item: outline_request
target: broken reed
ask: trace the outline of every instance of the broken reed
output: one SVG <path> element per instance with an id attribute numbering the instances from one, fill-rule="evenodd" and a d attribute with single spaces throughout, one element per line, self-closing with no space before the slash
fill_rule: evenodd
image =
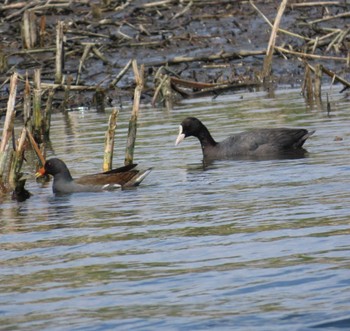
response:
<path id="1" fill-rule="evenodd" d="M 2 136 L 0 148 L 0 181 L 1 193 L 6 193 L 11 190 L 14 191 L 17 189 L 19 193 L 18 187 L 24 188 L 24 184 L 25 180 L 21 180 L 22 174 L 20 173 L 23 162 L 26 137 L 26 130 L 23 126 L 17 145 L 14 132 L 14 121 L 16 112 L 15 105 L 17 90 L 18 76 L 16 72 L 11 76 L 10 83 L 10 90 Z"/>
<path id="2" fill-rule="evenodd" d="M 105 145 L 104 154 L 103 171 L 108 171 L 112 169 L 113 156 L 115 131 L 117 123 L 118 110 L 114 108 L 109 118 L 108 127 L 107 131 L 105 135 Z"/>
<path id="3" fill-rule="evenodd" d="M 133 163 L 134 150 L 136 138 L 137 128 L 137 122 L 140 105 L 140 101 L 141 95 L 144 85 L 144 65 L 141 65 L 139 72 L 136 60 L 132 60 L 132 65 L 134 73 L 136 85 L 134 93 L 134 99 L 131 117 L 129 123 L 127 142 L 125 154 L 125 160 L 123 164 L 128 165 Z"/>
<path id="4" fill-rule="evenodd" d="M 0 183 L 1 187 L 5 190 L 9 188 L 9 173 L 5 171 L 8 167 L 8 162 L 11 156 L 12 150 L 9 143 L 14 129 L 15 109 L 15 102 L 17 90 L 17 86 L 18 76 L 15 72 L 10 79 L 10 90 L 5 120 L 2 134 L 2 138 L 0 146 Z"/>

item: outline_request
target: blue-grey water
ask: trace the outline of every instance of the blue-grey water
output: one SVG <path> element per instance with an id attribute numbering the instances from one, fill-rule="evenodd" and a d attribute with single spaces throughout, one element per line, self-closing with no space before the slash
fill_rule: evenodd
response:
<path id="1" fill-rule="evenodd" d="M 33 166 L 29 162 L 24 169 L 28 177 L 26 188 L 34 195 L 23 203 L 4 199 L 0 207 L 0 330 L 326 330 L 350 330 L 350 116 L 349 97 L 339 93 L 339 88 L 327 88 L 324 92 L 329 94 L 331 113 L 316 106 L 307 105 L 298 90 L 278 90 L 273 97 L 264 92 L 237 92 L 231 95 L 183 101 L 171 111 L 141 105 L 135 157 L 140 169 L 153 167 L 153 171 L 137 189 L 102 193 L 82 193 L 57 197 L 53 195 L 50 184 L 35 183 Z M 179 124 L 186 116 L 197 116 L 206 124 L 216 139 L 220 140 L 235 132 L 254 127 L 303 127 L 317 131 L 304 145 L 309 152 L 308 158 L 287 160 L 243 161 L 218 161 L 203 170 L 199 142 L 191 137 L 178 146 L 174 146 Z M 67 114 L 55 114 L 52 119 L 51 142 L 46 155 L 63 158 L 74 176 L 101 171 L 104 137 L 109 115 L 81 109 Z M 114 160 L 114 167 L 123 164 L 130 108 L 126 107 L 119 113 Z"/>

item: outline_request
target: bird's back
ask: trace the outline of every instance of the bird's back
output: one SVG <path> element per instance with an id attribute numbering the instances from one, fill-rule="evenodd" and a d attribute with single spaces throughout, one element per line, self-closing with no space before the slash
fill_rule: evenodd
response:
<path id="1" fill-rule="evenodd" d="M 252 157 L 277 156 L 284 153 L 301 150 L 304 143 L 308 137 L 315 132 L 309 132 L 305 129 L 277 128 L 275 129 L 256 129 L 232 135 L 216 145 L 214 148 L 208 148 L 208 150 L 204 151 L 207 157 L 222 158 L 247 157 Z"/>

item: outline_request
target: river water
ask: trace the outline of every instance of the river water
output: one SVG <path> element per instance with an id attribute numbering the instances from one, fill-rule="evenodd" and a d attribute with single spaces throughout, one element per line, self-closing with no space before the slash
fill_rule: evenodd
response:
<path id="1" fill-rule="evenodd" d="M 335 88 L 327 88 L 332 112 L 307 105 L 298 90 L 282 89 L 271 96 L 264 92 L 240 93 L 224 96 L 183 101 L 170 112 L 143 105 L 140 113 L 135 160 L 141 170 L 153 166 L 153 171 L 137 189 L 102 193 L 82 193 L 57 197 L 53 195 L 50 184 L 35 183 L 34 170 L 27 166 L 28 180 L 26 187 L 34 195 L 24 202 L 2 201 L 0 212 L 0 330 L 292 330 L 323 330 L 350 329 L 350 117 L 349 100 Z M 304 145 L 310 154 L 306 158 L 287 160 L 241 161 L 217 161 L 203 170 L 199 142 L 190 137 L 178 146 L 174 146 L 179 124 L 186 116 L 196 116 L 204 122 L 218 141 L 232 133 L 253 127 L 303 127 L 317 131 Z M 101 114 L 91 110 L 78 110 L 66 114 L 55 114 L 52 119 L 51 142 L 47 155 L 63 158 L 74 176 L 101 171 L 104 138 L 109 112 Z M 114 167 L 123 163 L 130 108 L 126 107 L 119 113 L 114 160 Z"/>

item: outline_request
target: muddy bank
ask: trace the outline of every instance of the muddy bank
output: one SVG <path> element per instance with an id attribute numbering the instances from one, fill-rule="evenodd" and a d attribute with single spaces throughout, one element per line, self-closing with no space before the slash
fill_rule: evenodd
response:
<path id="1" fill-rule="evenodd" d="M 86 1 L 35 1 L 7 1 L 0 6 L 1 58 L 1 95 L 0 102 L 1 114 L 5 109 L 8 96 L 8 79 L 15 70 L 24 78 L 27 73 L 32 81 L 34 68 L 41 68 L 43 87 L 55 89 L 54 105 L 56 109 L 62 108 L 65 88 L 66 93 L 65 108 L 94 105 L 96 86 L 102 90 L 102 100 L 107 105 L 118 105 L 122 102 L 131 101 L 135 84 L 132 70 L 125 67 L 131 59 L 136 59 L 139 65 L 144 64 L 146 84 L 143 94 L 144 102 L 150 102 L 154 96 L 158 82 L 155 74 L 161 66 L 168 66 L 162 73 L 180 79 L 213 84 L 224 83 L 229 87 L 219 93 L 233 93 L 231 89 L 248 88 L 261 83 L 261 71 L 272 28 L 267 21 L 274 22 L 278 9 L 275 1 L 256 1 L 254 6 L 248 1 Z M 281 84 L 291 86 L 302 84 L 305 71 L 305 60 L 312 65 L 322 64 L 345 80 L 349 79 L 349 8 L 344 1 L 335 1 L 331 4 L 290 1 L 285 9 L 277 36 L 272 63 L 272 74 L 268 79 L 275 85 Z M 57 24 L 60 20 L 63 24 L 63 38 L 62 80 L 54 86 L 57 67 L 56 50 Z M 180 84 L 174 93 L 179 99 L 203 89 L 195 85 L 184 86 Z M 26 14 L 28 22 L 33 22 L 28 38 L 23 27 Z M 156 101 L 155 105 L 163 105 L 161 95 Z M 19 93 L 17 107 L 21 107 L 21 93 Z M 326 75 L 323 80 L 332 80 Z M 67 98 L 67 85 L 70 93 Z"/>

